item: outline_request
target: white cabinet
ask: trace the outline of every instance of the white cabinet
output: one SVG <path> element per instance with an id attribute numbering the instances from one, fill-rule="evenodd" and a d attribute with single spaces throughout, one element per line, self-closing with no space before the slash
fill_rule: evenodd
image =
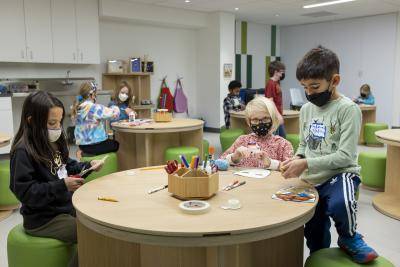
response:
<path id="1" fill-rule="evenodd" d="M 53 47 L 53 51 L 54 63 L 78 63 L 78 54 L 76 30 L 75 2 L 75 0 L 52 0 L 51 4 L 52 14 L 52 27 Z"/>
<path id="2" fill-rule="evenodd" d="M 14 136 L 13 122 L 12 105 L 11 101 L 11 97 L 0 97 L 0 132 L 4 133 L 10 136 Z M 0 148 L 0 154 L 6 154 L 10 152 L 11 145 L 8 145 L 8 146 Z"/>
<path id="3" fill-rule="evenodd" d="M 26 40 L 27 54 L 28 62 L 49 63 L 53 63 L 52 48 L 51 19 L 51 7 L 50 0 L 24 0 L 25 21 L 26 31 Z"/>
<path id="4" fill-rule="evenodd" d="M 79 63 L 88 64 L 100 64 L 99 49 L 99 29 L 98 0 L 76 0 L 76 21 L 77 37 L 78 51 L 79 49 L 78 61 Z"/>
<path id="5" fill-rule="evenodd" d="M 25 34 L 24 5 L 23 0 L 2 0 L 0 3 L 1 16 L 0 17 L 0 31 L 2 36 L 2 40 L 0 46 L 0 61 L 7 62 L 26 62 L 26 43 Z"/>

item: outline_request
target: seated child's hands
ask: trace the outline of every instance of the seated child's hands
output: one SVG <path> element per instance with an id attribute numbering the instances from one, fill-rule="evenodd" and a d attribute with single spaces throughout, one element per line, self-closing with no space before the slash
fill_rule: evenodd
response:
<path id="1" fill-rule="evenodd" d="M 68 190 L 69 191 L 73 192 L 77 190 L 78 188 L 84 184 L 84 180 L 83 178 L 67 177 L 68 178 L 64 178 L 64 181 L 66 186 Z"/>
<path id="2" fill-rule="evenodd" d="M 238 162 L 239 161 L 243 158 L 246 158 L 250 156 L 251 152 L 247 147 L 241 146 L 236 149 L 236 150 L 233 154 L 232 159 L 234 162 Z"/>
<path id="3" fill-rule="evenodd" d="M 91 169 L 95 171 L 100 171 L 104 164 L 104 161 L 102 160 L 93 160 L 89 163 L 91 164 Z"/>
<path id="4" fill-rule="evenodd" d="M 255 157 L 263 162 L 264 166 L 269 167 L 271 164 L 271 160 L 266 152 L 261 150 L 259 150 L 254 152 L 253 153 L 253 154 Z"/>
<path id="5" fill-rule="evenodd" d="M 306 159 L 291 159 L 282 163 L 282 168 L 281 166 L 283 178 L 284 177 L 287 178 L 296 178 L 298 177 L 308 168 Z"/>

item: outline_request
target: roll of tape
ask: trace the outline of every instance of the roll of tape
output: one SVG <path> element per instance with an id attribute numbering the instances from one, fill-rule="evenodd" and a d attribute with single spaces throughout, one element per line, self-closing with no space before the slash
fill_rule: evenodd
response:
<path id="1" fill-rule="evenodd" d="M 185 201 L 180 203 L 179 206 L 180 208 L 184 213 L 197 215 L 198 214 L 203 214 L 209 211 L 210 207 L 211 207 L 209 203 L 205 201 L 195 200 L 191 200 L 189 201 Z"/>

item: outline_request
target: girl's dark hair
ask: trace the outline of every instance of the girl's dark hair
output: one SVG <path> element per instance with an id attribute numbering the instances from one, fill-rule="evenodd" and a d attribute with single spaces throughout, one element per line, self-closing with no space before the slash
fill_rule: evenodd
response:
<path id="1" fill-rule="evenodd" d="M 28 153 L 37 163 L 41 163 L 47 166 L 53 158 L 56 151 L 51 146 L 48 137 L 48 133 L 47 124 L 49 112 L 51 108 L 56 107 L 62 108 L 63 112 L 61 123 L 62 126 L 65 115 L 65 110 L 62 102 L 51 94 L 43 91 L 39 91 L 31 94 L 25 100 L 23 105 L 20 126 L 18 131 L 14 139 L 11 149 L 11 156 L 15 151 L 17 146 L 21 143 L 23 143 Z M 68 147 L 63 129 L 60 137 L 56 142 L 64 164 L 67 162 L 69 155 Z"/>
<path id="2" fill-rule="evenodd" d="M 275 71 L 281 71 L 286 69 L 285 65 L 281 62 L 276 60 L 272 62 L 271 62 L 268 67 L 268 72 L 270 77 L 272 77 L 274 75 Z"/>
<path id="3" fill-rule="evenodd" d="M 311 50 L 305 55 L 297 65 L 296 76 L 299 81 L 305 79 L 324 79 L 330 81 L 334 74 L 339 74 L 340 67 L 340 63 L 338 58 L 336 54 L 332 51 L 322 46 L 318 46 L 318 47 Z"/>
<path id="4" fill-rule="evenodd" d="M 236 80 L 234 80 L 230 82 L 228 86 L 228 89 L 231 90 L 235 89 L 236 88 L 241 88 L 242 86 L 241 82 Z"/>

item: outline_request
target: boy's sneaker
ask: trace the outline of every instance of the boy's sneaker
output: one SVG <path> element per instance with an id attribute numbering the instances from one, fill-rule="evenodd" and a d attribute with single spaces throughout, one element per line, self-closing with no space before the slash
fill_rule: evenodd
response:
<path id="1" fill-rule="evenodd" d="M 345 238 L 339 237 L 338 242 L 338 246 L 351 256 L 354 262 L 361 263 L 367 263 L 373 260 L 378 257 L 378 256 L 377 252 L 366 244 L 363 240 L 363 236 L 358 233 L 356 233 L 353 237 L 349 238 Z"/>

